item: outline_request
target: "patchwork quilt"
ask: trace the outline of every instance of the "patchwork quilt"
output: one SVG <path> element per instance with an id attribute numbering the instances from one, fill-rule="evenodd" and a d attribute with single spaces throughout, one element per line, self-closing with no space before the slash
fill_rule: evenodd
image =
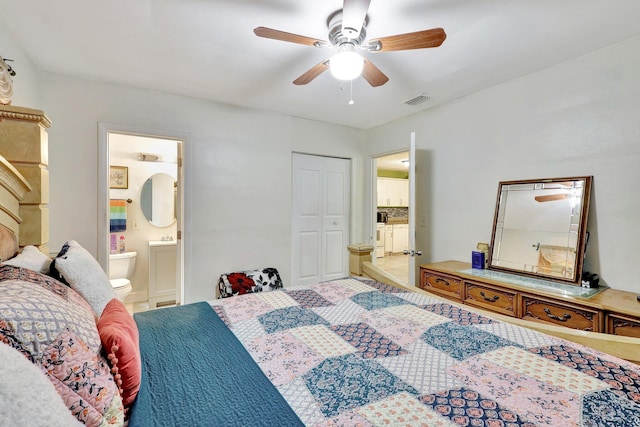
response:
<path id="1" fill-rule="evenodd" d="M 463 426 L 640 426 L 640 367 L 586 347 L 521 327 L 496 321 L 451 305 L 433 297 L 392 287 L 367 279 L 349 278 L 269 292 L 249 294 L 209 302 L 214 310 L 236 336 L 306 426 L 386 426 L 390 425 Z"/>

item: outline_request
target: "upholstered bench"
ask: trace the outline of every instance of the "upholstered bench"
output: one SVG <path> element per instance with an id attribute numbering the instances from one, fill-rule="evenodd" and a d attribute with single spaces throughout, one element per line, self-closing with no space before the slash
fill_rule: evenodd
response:
<path id="1" fill-rule="evenodd" d="M 219 298 L 229 297 L 242 294 L 275 290 L 283 287 L 282 281 L 276 268 L 262 268 L 264 269 L 248 270 L 223 274 L 220 277 L 218 283 Z"/>

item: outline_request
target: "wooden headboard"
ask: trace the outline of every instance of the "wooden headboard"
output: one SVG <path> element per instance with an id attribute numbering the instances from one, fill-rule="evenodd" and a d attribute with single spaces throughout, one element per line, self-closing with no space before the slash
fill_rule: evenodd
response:
<path id="1" fill-rule="evenodd" d="M 21 107 L 0 105 L 0 155 L 2 159 L 0 182 L 1 191 L 0 198 L 0 223 L 15 232 L 21 246 L 34 245 L 44 253 L 49 255 L 49 207 L 48 135 L 46 129 L 51 126 L 51 122 L 42 111 Z"/>
<path id="2" fill-rule="evenodd" d="M 19 214 L 19 204 L 25 194 L 31 190 L 31 187 L 27 181 L 4 157 L 0 156 L 0 260 L 6 260 L 15 254 L 18 248 L 17 236 L 19 235 L 19 230 L 22 219 Z"/>

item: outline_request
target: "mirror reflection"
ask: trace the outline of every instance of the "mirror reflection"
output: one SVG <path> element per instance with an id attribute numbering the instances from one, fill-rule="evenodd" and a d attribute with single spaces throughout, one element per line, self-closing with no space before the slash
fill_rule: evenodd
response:
<path id="1" fill-rule="evenodd" d="M 577 284 L 580 282 L 583 261 L 591 181 L 591 177 L 571 177 L 566 178 L 514 181 L 507 181 L 499 183 L 498 195 L 492 235 L 492 245 L 489 268 Z"/>
<path id="2" fill-rule="evenodd" d="M 142 212 L 149 223 L 157 227 L 166 227 L 172 224 L 176 219 L 175 213 L 176 199 L 176 183 L 173 177 L 165 173 L 159 173 L 153 175 L 146 180 L 142 188 L 140 197 Z"/>

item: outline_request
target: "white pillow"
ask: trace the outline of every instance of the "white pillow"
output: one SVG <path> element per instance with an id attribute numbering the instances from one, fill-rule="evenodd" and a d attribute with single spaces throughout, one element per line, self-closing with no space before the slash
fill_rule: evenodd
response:
<path id="1" fill-rule="evenodd" d="M 21 253 L 14 257 L 2 263 L 3 265 L 7 265 L 24 268 L 36 271 L 48 275 L 51 262 L 51 258 L 43 253 L 34 246 L 30 245 L 24 247 Z"/>
<path id="2" fill-rule="evenodd" d="M 42 371 L 19 352 L 8 345 L 0 342 L 0 403 L 0 412 L 2 419 L 0 424 L 4 425 L 38 427 L 60 427 L 83 426 L 71 413 L 56 390 L 53 384 Z"/>
<path id="3" fill-rule="evenodd" d="M 65 253 L 57 257 L 54 264 L 55 268 L 70 286 L 73 289 L 81 295 L 91 306 L 98 316 L 101 316 L 103 309 L 110 300 L 117 297 L 115 292 L 106 274 L 95 258 L 75 240 L 71 240 L 66 243 L 70 246 Z"/>

